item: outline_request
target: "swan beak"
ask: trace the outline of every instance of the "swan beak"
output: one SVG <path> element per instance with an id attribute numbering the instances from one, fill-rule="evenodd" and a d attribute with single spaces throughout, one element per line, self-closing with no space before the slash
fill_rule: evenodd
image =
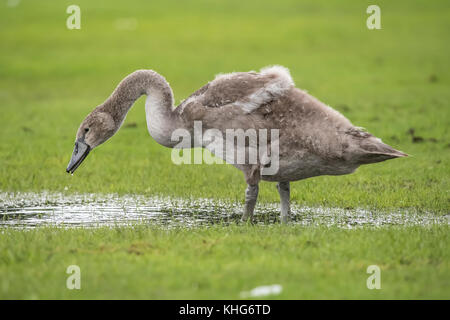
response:
<path id="1" fill-rule="evenodd" d="M 91 149 L 90 146 L 85 143 L 80 139 L 75 142 L 75 145 L 73 153 L 70 161 L 65 172 L 73 174 L 74 172 L 88 155 Z"/>

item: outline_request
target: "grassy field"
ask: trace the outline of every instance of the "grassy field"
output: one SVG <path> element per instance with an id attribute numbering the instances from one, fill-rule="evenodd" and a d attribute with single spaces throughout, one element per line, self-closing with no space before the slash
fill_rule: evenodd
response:
<path id="1" fill-rule="evenodd" d="M 449 298 L 449 226 L 425 228 L 398 228 L 346 230 L 341 229 L 288 227 L 278 225 L 268 226 L 237 226 L 188 229 L 161 230 L 140 225 L 135 228 L 122 228 L 85 230 L 43 229 L 26 232 L 8 230 L 0 235 L 0 274 L 0 298 L 52 299 L 57 298 L 100 298 L 111 299 L 126 298 L 145 299 L 240 299 L 240 293 L 262 285 L 280 284 L 283 288 L 282 293 L 272 298 L 289 299 L 336 299 Z M 68 290 L 66 286 L 66 270 L 69 265 L 79 265 L 81 273 L 81 290 Z M 381 290 L 367 290 L 366 281 L 369 276 L 366 272 L 368 265 L 378 265 L 381 271 Z"/>
<path id="2" fill-rule="evenodd" d="M 92 152 L 73 177 L 65 173 L 77 128 L 88 112 L 105 100 L 123 77 L 137 69 L 150 68 L 164 75 L 172 86 L 177 103 L 219 73 L 235 71 L 258 70 L 265 65 L 280 64 L 289 68 L 297 85 L 344 114 L 356 125 L 364 127 L 387 143 L 413 156 L 408 158 L 362 167 L 354 174 L 340 177 L 321 177 L 293 183 L 291 194 L 294 203 L 310 206 L 345 207 L 364 207 L 374 210 L 412 210 L 442 215 L 450 212 L 450 89 L 450 62 L 449 55 L 450 5 L 449 1 L 376 1 L 381 8 L 381 30 L 368 30 L 366 8 L 372 1 L 126 1 L 76 1 L 81 9 L 81 30 L 68 30 L 66 9 L 73 1 L 20 1 L 16 7 L 13 0 L 0 4 L 0 109 L 0 191 L 40 191 L 158 195 L 174 197 L 198 197 L 243 201 L 245 183 L 241 173 L 227 165 L 174 165 L 170 159 L 170 150 L 160 146 L 150 138 L 146 128 L 143 97 L 131 110 L 123 128 L 107 143 Z M 170 231 L 141 226 L 136 229 L 65 230 L 41 229 L 26 232 L 1 229 L 0 273 L 0 298 L 133 298 L 238 298 L 239 291 L 269 282 L 281 283 L 285 288 L 280 298 L 449 298 L 448 226 L 408 229 L 351 230 L 242 226 Z M 82 267 L 86 286 L 79 292 L 68 291 L 64 286 L 66 265 L 74 263 Z M 367 290 L 365 268 L 370 264 L 377 264 L 386 271 L 382 291 Z M 265 202 L 279 201 L 274 184 L 262 183 L 259 200 Z"/>

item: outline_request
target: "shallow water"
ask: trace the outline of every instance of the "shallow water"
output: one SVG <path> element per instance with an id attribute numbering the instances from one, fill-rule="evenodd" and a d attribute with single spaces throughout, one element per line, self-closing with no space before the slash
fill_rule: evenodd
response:
<path id="1" fill-rule="evenodd" d="M 208 199 L 177 199 L 129 195 L 125 196 L 111 195 L 81 194 L 70 195 L 59 193 L 0 193 L 0 227 L 34 228 L 38 226 L 51 225 L 66 227 L 92 227 L 122 225 L 129 225 L 139 222 L 170 227 L 179 226 L 192 227 L 202 225 L 227 224 L 239 221 L 242 209 L 242 204 Z M 349 228 L 369 226 L 400 225 L 410 226 L 414 225 L 449 224 L 448 216 L 438 216 L 432 213 L 407 211 L 387 212 L 372 211 L 363 209 L 348 209 L 317 207 L 308 207 L 292 205 L 292 223 L 310 226 L 322 225 Z M 279 204 L 258 204 L 255 213 L 255 223 L 264 224 L 271 224 L 279 220 Z"/>

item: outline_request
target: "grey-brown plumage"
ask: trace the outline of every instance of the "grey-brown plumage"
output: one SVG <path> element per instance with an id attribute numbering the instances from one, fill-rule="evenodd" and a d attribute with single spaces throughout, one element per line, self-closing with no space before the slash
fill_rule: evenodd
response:
<path id="1" fill-rule="evenodd" d="M 81 150 L 83 146 L 89 151 L 111 137 L 120 127 L 128 111 L 136 100 L 143 94 L 147 94 L 146 109 L 148 131 L 158 143 L 168 147 L 176 147 L 177 142 L 171 139 L 173 132 L 177 129 L 185 129 L 194 136 L 194 121 L 201 121 L 203 133 L 209 129 L 217 129 L 225 135 L 226 129 L 268 129 L 279 129 L 279 138 L 275 141 L 269 140 L 269 144 L 279 143 L 279 165 L 276 174 L 264 175 L 264 168 L 270 165 L 260 159 L 254 164 L 232 164 L 243 172 L 248 186 L 246 192 L 246 202 L 243 220 L 251 218 L 256 203 L 259 180 L 273 181 L 277 182 L 281 200 L 281 221 L 287 221 L 289 216 L 289 182 L 321 175 L 339 175 L 351 173 L 361 165 L 378 162 L 407 155 L 383 143 L 377 138 L 360 128 L 354 126 L 344 116 L 303 91 L 295 87 L 288 70 L 279 66 L 263 68 L 260 72 L 244 72 L 220 75 L 197 91 L 175 108 L 173 102 L 173 94 L 171 88 L 162 76 L 151 70 L 139 70 L 126 77 L 107 100 L 93 111 L 82 123 L 78 131 L 76 140 Z M 67 171 L 72 172 L 77 168 L 86 155 L 79 153 L 77 146 Z"/>

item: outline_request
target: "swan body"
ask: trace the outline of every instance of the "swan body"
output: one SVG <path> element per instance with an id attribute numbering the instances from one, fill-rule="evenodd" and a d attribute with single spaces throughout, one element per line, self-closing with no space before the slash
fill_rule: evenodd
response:
<path id="1" fill-rule="evenodd" d="M 264 174 L 268 164 L 262 157 L 255 163 L 235 163 L 225 156 L 222 158 L 242 171 L 247 182 L 246 197 L 243 219 L 247 220 L 252 217 L 258 193 L 258 182 L 262 180 L 278 182 L 277 186 L 281 199 L 281 221 L 288 221 L 290 210 L 290 182 L 321 175 L 340 175 L 352 173 L 361 165 L 407 156 L 405 153 L 394 149 L 361 128 L 353 126 L 350 121 L 341 114 L 295 86 L 287 68 L 279 66 L 262 68 L 259 72 L 241 72 L 219 75 L 182 102 L 179 106 L 175 108 L 172 90 L 164 77 L 151 70 L 137 70 L 123 80 L 105 102 L 94 109 L 84 120 L 77 131 L 75 149 L 66 172 L 73 173 L 91 150 L 111 137 L 120 127 L 133 103 L 143 94 L 147 95 L 146 106 L 146 117 L 149 134 L 160 144 L 170 148 L 177 148 L 177 141 L 173 141 L 173 133 L 177 130 L 182 129 L 190 133 L 196 141 L 194 123 L 200 121 L 202 125 L 202 134 L 211 128 L 225 134 L 226 130 L 277 130 L 278 136 L 270 138 L 269 144 L 278 146 L 276 173 Z M 200 145 L 214 152 L 218 149 L 213 147 L 205 142 Z M 250 145 L 244 144 L 244 152 L 250 152 Z M 226 150 L 219 155 L 227 154 Z"/>

